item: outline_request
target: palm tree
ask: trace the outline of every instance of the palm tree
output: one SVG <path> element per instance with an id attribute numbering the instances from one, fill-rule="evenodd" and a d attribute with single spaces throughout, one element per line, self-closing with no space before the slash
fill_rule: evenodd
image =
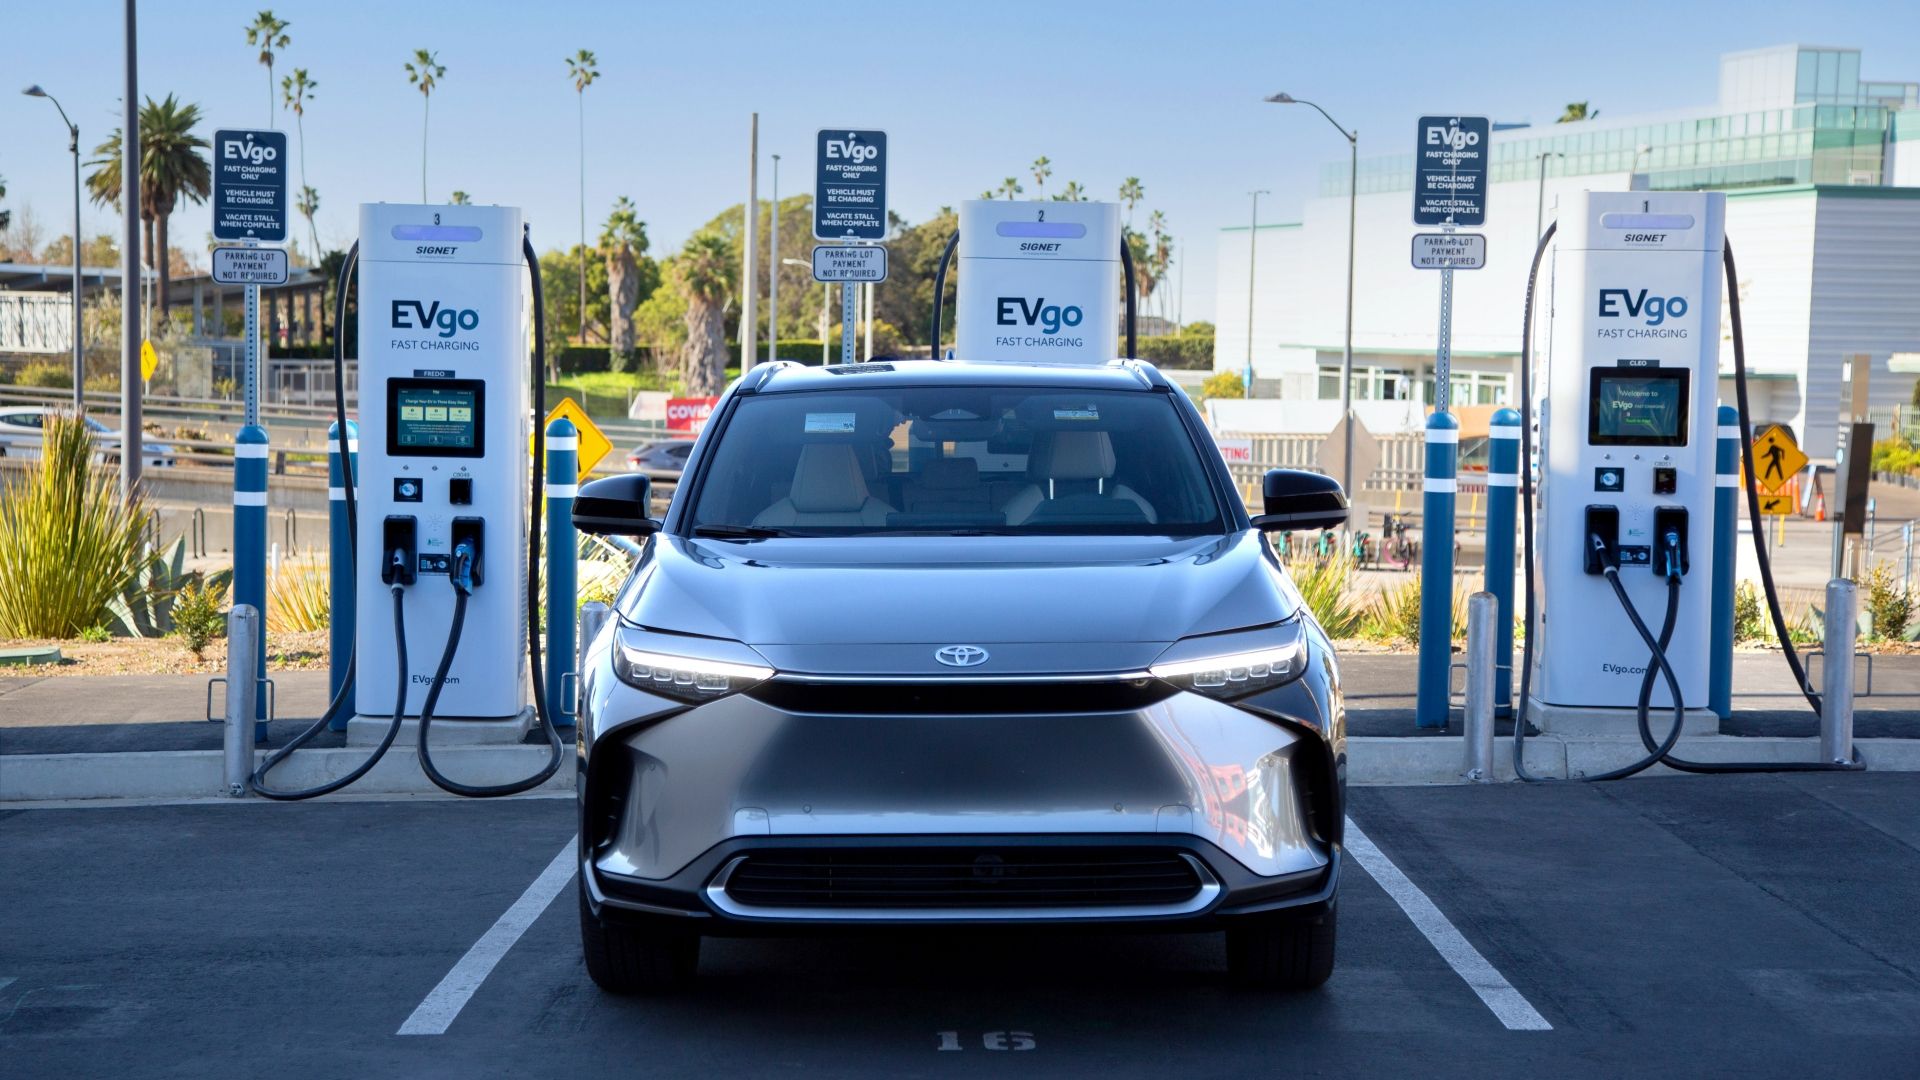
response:
<path id="1" fill-rule="evenodd" d="M 1022 193 L 1023 189 L 1015 177 L 1007 177 L 997 191 L 1010 200 Z"/>
<path id="2" fill-rule="evenodd" d="M 437 55 L 423 48 L 416 50 L 414 60 L 404 64 L 410 85 L 417 86 L 423 96 L 422 190 L 422 203 L 427 201 L 428 126 L 430 119 L 430 96 L 439 79 L 444 76 L 446 69 L 437 63 Z"/>
<path id="3" fill-rule="evenodd" d="M 316 189 L 303 184 L 294 202 L 296 211 L 308 221 L 312 250 L 312 265 L 317 266 L 324 253 L 320 251 L 314 224 L 314 220 L 320 205 L 320 198 Z"/>
<path id="4" fill-rule="evenodd" d="M 1150 215 L 1149 227 L 1153 241 L 1149 259 L 1156 288 L 1159 283 L 1166 281 L 1172 258 L 1173 240 L 1167 230 L 1163 213 L 1157 210 Z M 1161 314 L 1164 319 L 1166 312 L 1166 296 L 1161 294 Z"/>
<path id="5" fill-rule="evenodd" d="M 579 214 L 581 257 L 579 280 L 579 319 L 576 329 L 576 343 L 584 343 L 584 327 L 586 308 L 586 264 L 585 193 L 584 91 L 598 76 L 596 57 L 592 51 L 581 48 L 575 56 L 566 59 L 569 76 L 576 90 L 579 121 Z"/>
<path id="6" fill-rule="evenodd" d="M 1589 102 L 1585 101 L 1567 103 L 1556 123 L 1568 123 L 1598 118 L 1599 110 L 1589 108 Z"/>
<path id="7" fill-rule="evenodd" d="M 304 104 L 314 99 L 317 81 L 310 79 L 306 69 L 297 67 L 291 75 L 283 79 L 281 84 L 284 106 L 295 113 L 299 147 L 302 190 L 297 207 L 306 218 L 309 228 L 312 258 L 318 260 L 321 254 L 319 248 L 313 215 L 319 205 L 317 194 L 308 184 L 305 171 L 304 126 Z M 311 209 L 307 208 L 308 194 L 312 194 Z"/>
<path id="8" fill-rule="evenodd" d="M 1061 193 L 1057 194 L 1052 198 L 1056 201 L 1075 202 L 1086 201 L 1086 191 L 1078 181 L 1070 181 Z"/>
<path id="9" fill-rule="evenodd" d="M 715 232 L 704 232 L 689 239 L 674 264 L 675 283 L 687 305 L 684 318 L 688 335 L 683 356 L 683 379 L 688 396 L 701 397 L 717 394 L 723 386 L 727 352 L 724 331 L 724 313 L 734 290 L 737 259 L 724 238 Z"/>
<path id="10" fill-rule="evenodd" d="M 644 222 L 638 220 L 636 207 L 625 195 L 617 200 L 601 232 L 599 244 L 607 262 L 610 309 L 610 366 L 614 372 L 623 372 L 631 369 L 635 344 L 633 314 L 638 304 L 639 278 L 636 258 L 646 252 L 648 245 Z"/>
<path id="11" fill-rule="evenodd" d="M 258 61 L 267 68 L 269 97 L 269 128 L 273 126 L 274 105 L 273 96 L 274 83 L 273 70 L 275 49 L 284 49 L 290 45 L 290 38 L 284 31 L 291 25 L 288 21 L 277 19 L 269 8 L 258 12 L 255 21 L 246 28 L 246 43 L 260 47 Z"/>
<path id="12" fill-rule="evenodd" d="M 156 303 L 163 316 L 167 309 L 171 274 L 168 247 L 168 219 L 182 196 L 194 203 L 204 203 L 210 192 L 209 162 L 198 152 L 210 144 L 191 132 L 200 120 L 198 105 L 182 104 L 171 94 L 161 103 L 148 98 L 138 115 L 142 159 L 139 164 L 142 214 L 151 235 L 148 250 L 149 265 L 158 273 Z M 119 207 L 123 158 L 121 133 L 117 128 L 106 142 L 95 148 L 96 159 L 88 164 L 94 168 L 87 181 L 92 201 Z"/>
<path id="13" fill-rule="evenodd" d="M 1036 198 L 1044 197 L 1044 185 L 1046 180 L 1052 173 L 1050 159 L 1043 155 L 1035 160 L 1030 168 L 1036 182 Z"/>
<path id="14" fill-rule="evenodd" d="M 450 203 L 454 205 L 471 205 L 471 200 L 470 195 L 463 190 L 456 190 L 451 193 L 450 199 Z"/>
<path id="15" fill-rule="evenodd" d="M 1126 223 L 1129 227 L 1132 213 L 1136 204 L 1144 198 L 1144 189 L 1138 177 L 1128 177 L 1121 185 L 1119 191 L 1119 199 L 1126 207 L 1127 212 Z"/>
<path id="16" fill-rule="evenodd" d="M 996 192 L 992 190 L 986 190 L 981 193 L 979 197 L 982 200 L 992 200 L 996 198 Z"/>

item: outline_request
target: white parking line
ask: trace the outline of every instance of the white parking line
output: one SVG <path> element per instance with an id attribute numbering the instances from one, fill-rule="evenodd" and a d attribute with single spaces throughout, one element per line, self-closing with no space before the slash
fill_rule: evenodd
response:
<path id="1" fill-rule="evenodd" d="M 399 1028 L 398 1035 L 442 1035 L 499 962 L 574 876 L 578 838 L 570 839 L 540 875 L 440 981 Z"/>
<path id="2" fill-rule="evenodd" d="M 1551 1024 L 1461 935 L 1435 904 L 1382 853 L 1349 816 L 1346 820 L 1346 847 L 1365 871 L 1388 893 L 1441 956 L 1509 1030 L 1552 1030 Z"/>

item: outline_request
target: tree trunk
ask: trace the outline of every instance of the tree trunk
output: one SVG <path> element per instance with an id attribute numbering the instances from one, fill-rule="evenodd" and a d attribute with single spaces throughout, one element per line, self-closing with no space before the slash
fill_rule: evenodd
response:
<path id="1" fill-rule="evenodd" d="M 694 397 L 714 396 L 723 388 L 727 352 L 724 333 L 724 312 L 720 303 L 696 298 L 690 300 L 685 320 L 688 336 L 683 355 L 683 376 L 687 395 Z"/>
<path id="2" fill-rule="evenodd" d="M 168 302 L 170 282 L 170 258 L 167 246 L 169 213 L 162 209 L 155 213 L 155 257 L 158 277 L 155 298 L 156 309 L 152 333 L 155 337 L 164 336 L 167 325 Z"/>
<path id="3" fill-rule="evenodd" d="M 633 315 L 638 303 L 638 282 L 637 265 L 630 247 L 621 244 L 609 254 L 607 261 L 610 308 L 610 367 L 618 373 L 632 370 L 635 345 Z"/>

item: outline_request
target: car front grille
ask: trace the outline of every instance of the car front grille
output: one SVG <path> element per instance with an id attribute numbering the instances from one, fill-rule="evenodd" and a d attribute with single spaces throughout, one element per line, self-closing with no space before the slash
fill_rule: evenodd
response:
<path id="1" fill-rule="evenodd" d="M 1013 908 L 1165 907 L 1191 901 L 1206 884 L 1191 857 L 1173 849 L 1133 846 L 942 847 L 923 847 L 769 850 L 752 852 L 733 863 L 723 890 L 732 903 L 748 908 L 819 909 L 927 909 L 990 910 Z"/>

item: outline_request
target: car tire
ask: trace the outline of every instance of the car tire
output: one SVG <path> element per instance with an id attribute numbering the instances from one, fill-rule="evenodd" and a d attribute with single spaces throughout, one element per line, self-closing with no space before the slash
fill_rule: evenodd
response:
<path id="1" fill-rule="evenodd" d="M 589 977 L 605 992 L 622 995 L 662 995 L 690 987 L 697 972 L 700 936 L 672 923 L 670 917 L 635 915 L 632 920 L 609 924 L 593 914 L 582 885 L 578 888 L 583 952 Z"/>
<path id="2" fill-rule="evenodd" d="M 1311 915 L 1288 911 L 1249 916 L 1227 930 L 1226 941 L 1229 975 L 1234 984 L 1245 989 L 1301 991 L 1317 988 L 1328 980 L 1334 968 L 1337 931 L 1337 906 L 1331 902 L 1321 911 Z"/>

